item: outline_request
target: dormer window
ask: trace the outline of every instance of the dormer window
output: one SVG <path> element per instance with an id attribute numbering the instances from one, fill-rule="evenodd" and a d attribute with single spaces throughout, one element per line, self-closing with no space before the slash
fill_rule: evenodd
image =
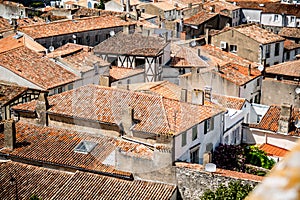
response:
<path id="1" fill-rule="evenodd" d="M 279 16 L 277 15 L 278 14 L 274 15 L 274 21 L 278 21 L 279 20 Z"/>
<path id="2" fill-rule="evenodd" d="M 87 141 L 83 140 L 85 141 L 81 141 L 74 149 L 75 152 L 80 153 L 87 154 L 91 152 L 95 147 L 98 144 L 96 143 L 91 141 Z"/>

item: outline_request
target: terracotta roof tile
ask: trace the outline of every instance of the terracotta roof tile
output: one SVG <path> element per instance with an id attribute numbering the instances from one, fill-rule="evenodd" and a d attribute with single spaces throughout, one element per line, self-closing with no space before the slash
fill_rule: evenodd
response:
<path id="1" fill-rule="evenodd" d="M 278 34 L 283 37 L 298 38 L 300 38 L 300 28 L 298 27 L 283 27 L 279 32 Z"/>
<path id="2" fill-rule="evenodd" d="M 16 85 L 11 84 L 7 84 L 0 82 L 0 107 L 6 104 L 24 92 L 28 89 L 27 87 L 23 87 Z"/>
<path id="3" fill-rule="evenodd" d="M 177 53 L 171 58 L 171 61 L 170 66 L 175 67 L 181 67 L 179 68 L 186 67 L 190 67 L 188 68 L 195 67 L 205 67 L 209 65 L 199 57 L 198 54 L 189 48 L 183 47 L 181 47 Z"/>
<path id="4" fill-rule="evenodd" d="M 34 18 L 22 18 L 17 20 L 18 26 L 19 27 L 34 25 L 41 24 L 46 24 L 45 20 L 36 16 L 32 17 Z"/>
<path id="5" fill-rule="evenodd" d="M 4 52 L 0 53 L 1 66 L 6 68 L 11 71 L 20 76 L 37 85 L 43 89 L 49 89 L 65 84 L 75 81 L 79 77 L 77 77 L 72 73 L 66 70 L 55 63 L 51 61 L 46 57 L 42 56 L 39 54 L 23 46 Z"/>
<path id="6" fill-rule="evenodd" d="M 109 74 L 113 80 L 120 80 L 126 78 L 143 73 L 144 73 L 144 69 L 140 69 L 136 68 L 136 69 L 120 67 L 119 67 L 114 66 L 110 69 Z"/>
<path id="7" fill-rule="evenodd" d="M 280 116 L 281 109 L 280 106 L 272 105 L 268 110 L 259 123 L 260 124 L 250 124 L 250 128 L 251 127 L 259 129 L 273 131 L 271 132 L 277 133 L 278 129 L 278 123 Z M 292 115 L 290 121 L 292 125 L 290 127 L 289 133 L 287 134 L 291 135 L 300 136 L 299 131 L 297 131 L 295 126 L 292 124 L 296 121 L 294 120 L 300 119 L 300 109 L 298 108 L 293 108 L 292 113 Z"/>
<path id="8" fill-rule="evenodd" d="M 6 32 L 13 29 L 12 28 L 12 27 L 8 20 L 4 18 L 0 17 L 0 33 Z"/>
<path id="9" fill-rule="evenodd" d="M 237 97 L 213 94 L 212 97 L 212 102 L 219 104 L 225 107 L 226 108 L 238 110 L 241 110 L 243 107 L 246 101 L 246 99 Z"/>
<path id="10" fill-rule="evenodd" d="M 242 25 L 235 27 L 231 28 L 245 35 L 262 44 L 265 44 L 277 42 L 285 40 L 284 38 L 274 33 L 260 27 L 256 24 L 251 24 L 247 25 Z"/>
<path id="11" fill-rule="evenodd" d="M 146 199 L 150 200 L 158 199 L 167 200 L 171 198 L 176 189 L 175 185 L 137 180 L 130 181 L 91 173 L 76 171 L 75 173 L 71 173 L 50 169 L 24 164 L 8 161 L 10 162 L 0 163 L 0 169 L 1 173 L 0 178 L 0 196 L 6 199 L 15 199 L 15 192 L 12 192 L 12 186 L 9 181 L 10 181 L 12 175 L 16 179 L 18 188 L 18 195 L 19 199 L 29 199 L 34 194 L 41 198 L 46 200 L 51 199 L 101 199 L 105 200 L 114 199 L 130 199 L 135 200 Z"/>
<path id="12" fill-rule="evenodd" d="M 184 20 L 184 24 L 187 24 L 196 25 L 196 26 L 201 24 L 214 17 L 218 15 L 218 13 L 210 13 L 204 10 L 201 11 L 189 18 L 185 19 Z"/>
<path id="13" fill-rule="evenodd" d="M 73 90 L 49 97 L 48 100 L 51 107 L 48 111 L 50 113 L 68 116 L 74 116 L 85 119 L 93 120 L 115 124 L 119 124 L 124 106 L 130 105 L 134 110 L 134 119 L 139 120 L 139 121 L 133 129 L 133 131 L 140 131 L 148 133 L 163 134 L 178 134 L 207 119 L 224 111 L 212 106 L 201 106 L 183 102 L 159 96 L 137 92 L 93 85 L 87 85 Z M 25 110 L 34 107 L 35 101 L 34 101 L 29 104 L 18 105 L 13 108 L 16 110 Z M 177 112 L 177 120 L 174 121 L 174 113 Z"/>
<path id="14" fill-rule="evenodd" d="M 219 13 L 220 12 L 225 13 L 223 12 L 227 10 L 229 11 L 233 11 L 239 9 L 240 9 L 240 7 L 231 3 L 224 1 L 210 1 L 212 2 L 207 2 L 203 5 L 204 9 L 208 9 L 212 6 L 214 5 L 215 7 L 215 12 Z"/>
<path id="15" fill-rule="evenodd" d="M 83 170 L 92 170 L 119 175 L 126 177 L 131 177 L 130 173 L 120 171 L 115 169 L 115 167 L 111 165 L 104 165 L 103 162 L 112 152 L 118 149 L 125 154 L 132 157 L 136 157 L 146 159 L 153 159 L 153 151 L 147 148 L 146 146 L 100 135 L 91 135 L 87 133 L 55 128 L 39 126 L 20 122 L 16 123 L 17 141 L 17 146 L 15 149 L 11 150 L 3 148 L 3 134 L 0 134 L 0 152 L 9 154 L 9 156 L 16 157 L 22 159 L 28 159 L 32 161 L 44 162 L 55 165 L 62 165 L 69 168 L 79 168 Z M 74 152 L 75 147 L 82 141 L 91 141 L 97 144 L 91 152 L 87 154 Z"/>
<path id="16" fill-rule="evenodd" d="M 284 42 L 284 49 L 287 50 L 292 50 L 300 48 L 300 44 L 298 44 L 295 42 L 291 40 L 287 40 L 287 38 Z"/>
<path id="17" fill-rule="evenodd" d="M 266 152 L 268 156 L 273 156 L 284 157 L 289 151 L 289 150 L 282 148 L 269 144 L 266 144 L 266 143 L 259 146 L 259 149 L 264 151 Z"/>
<path id="18" fill-rule="evenodd" d="M 25 27 L 20 28 L 20 30 L 35 39 L 48 37 L 66 34 L 72 34 L 72 33 L 88 31 L 107 28 L 134 24 L 133 22 L 125 21 L 117 17 L 109 15 L 106 16 L 92 17 L 76 19 L 74 20 L 66 20 L 48 23 L 49 24 L 31 26 Z"/>
<path id="19" fill-rule="evenodd" d="M 266 72 L 272 74 L 285 75 L 287 76 L 298 77 L 299 79 L 300 75 L 300 60 L 293 60 L 295 61 L 290 61 L 281 63 L 273 66 L 271 67 L 266 68 Z"/>
<path id="20" fill-rule="evenodd" d="M 96 46 L 95 45 L 94 52 L 97 54 L 105 53 L 114 54 L 125 55 L 148 56 L 155 56 L 159 54 L 164 48 L 167 44 L 163 38 L 151 36 L 145 36 L 141 34 L 137 33 L 131 34 L 127 34 L 120 32 L 115 35 L 114 36 L 109 38 Z"/>
<path id="21" fill-rule="evenodd" d="M 248 68 L 236 64 L 230 63 L 220 66 L 220 68 L 212 72 L 232 82 L 237 85 L 241 86 L 258 77 L 262 75 L 261 74 L 259 70 L 255 68 L 252 68 L 251 71 L 251 75 L 248 75 Z"/>

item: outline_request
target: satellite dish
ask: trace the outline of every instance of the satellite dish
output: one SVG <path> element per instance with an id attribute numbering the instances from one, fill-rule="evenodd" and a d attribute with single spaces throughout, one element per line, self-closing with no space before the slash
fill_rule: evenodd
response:
<path id="1" fill-rule="evenodd" d="M 110 33 L 109 33 L 112 38 L 115 34 L 115 32 L 114 31 L 110 31 Z"/>
<path id="2" fill-rule="evenodd" d="M 195 47 L 196 45 L 196 43 L 194 39 L 190 44 L 190 46 Z"/>
<path id="3" fill-rule="evenodd" d="M 72 35 L 73 39 L 76 39 L 76 35 Z"/>
<path id="4" fill-rule="evenodd" d="M 295 90 L 296 94 L 300 94 L 300 88 L 296 88 Z"/>
<path id="5" fill-rule="evenodd" d="M 49 49 L 50 52 L 53 52 L 54 51 L 54 47 L 52 46 L 50 46 Z"/>
<path id="6" fill-rule="evenodd" d="M 264 66 L 263 65 L 259 65 L 258 68 L 258 70 L 262 72 L 264 70 Z"/>

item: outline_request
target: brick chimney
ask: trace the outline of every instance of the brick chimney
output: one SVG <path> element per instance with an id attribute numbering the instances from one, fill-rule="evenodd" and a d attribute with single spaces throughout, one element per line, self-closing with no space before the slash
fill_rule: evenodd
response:
<path id="1" fill-rule="evenodd" d="M 285 103 L 284 102 L 281 106 L 280 116 L 278 122 L 278 132 L 287 135 L 289 131 L 290 122 L 291 118 L 292 110 L 292 105 Z"/>
<path id="2" fill-rule="evenodd" d="M 192 99 L 191 103 L 198 105 L 204 105 L 204 92 L 202 90 L 198 89 L 194 89 L 193 91 L 192 89 Z"/>
<path id="3" fill-rule="evenodd" d="M 41 125 L 48 125 L 48 121 L 47 110 L 49 108 L 49 104 L 47 99 L 48 93 L 42 92 L 41 92 L 38 98 L 36 105 L 37 120 L 37 123 Z"/>
<path id="4" fill-rule="evenodd" d="M 127 107 L 123 109 L 122 114 L 121 125 L 122 123 L 122 128 L 125 134 L 129 136 L 133 136 L 131 128 L 133 125 L 134 110 L 133 109 L 131 106 L 127 106 Z"/>
<path id="5" fill-rule="evenodd" d="M 15 124 L 14 120 L 10 119 L 5 121 L 4 122 L 4 147 L 10 149 L 14 149 L 16 146 L 16 131 Z"/>

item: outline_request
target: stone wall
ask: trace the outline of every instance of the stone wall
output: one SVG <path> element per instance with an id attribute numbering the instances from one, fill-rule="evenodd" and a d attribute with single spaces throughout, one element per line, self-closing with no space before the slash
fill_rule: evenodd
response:
<path id="1" fill-rule="evenodd" d="M 245 184 L 247 183 L 255 187 L 259 182 L 263 178 L 252 175 L 235 172 L 230 171 L 226 170 L 217 170 L 217 172 L 213 174 L 204 171 L 202 165 L 193 165 L 198 167 L 198 169 L 186 168 L 187 167 L 177 166 L 176 169 L 176 175 L 179 192 L 182 198 L 187 200 L 194 199 L 198 199 L 205 191 L 209 189 L 214 190 L 222 184 L 228 185 L 229 182 L 239 180 Z M 229 176 L 229 173 L 233 173 L 233 176 Z M 252 180 L 247 178 L 252 177 Z M 185 165 L 191 165 L 190 163 Z"/>

